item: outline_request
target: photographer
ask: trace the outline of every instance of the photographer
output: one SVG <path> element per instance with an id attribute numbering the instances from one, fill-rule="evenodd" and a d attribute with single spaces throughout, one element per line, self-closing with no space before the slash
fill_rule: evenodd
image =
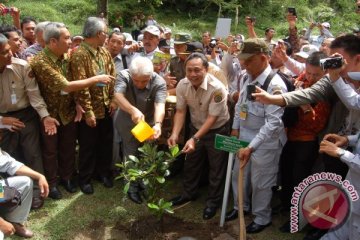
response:
<path id="1" fill-rule="evenodd" d="M 335 134 L 330 134 L 326 135 L 321 143 L 320 148 L 320 152 L 328 155 L 337 159 L 334 161 L 341 161 L 345 163 L 349 166 L 349 171 L 346 178 L 350 183 L 354 184 L 355 189 L 359 189 L 359 185 L 360 173 L 359 174 L 360 166 L 359 162 L 360 144 L 359 139 L 360 133 L 355 134 L 357 135 L 342 136 Z M 360 234 L 359 227 L 360 223 L 359 218 L 360 220 L 359 202 L 355 201 L 353 204 L 350 215 L 346 222 L 339 228 L 330 231 L 324 236 L 320 239 L 325 240 L 360 239 Z M 348 151 L 343 148 L 349 145 L 355 148 L 353 152 Z"/>
<path id="2" fill-rule="evenodd" d="M 228 47 L 225 43 L 221 42 L 221 39 L 219 38 L 211 38 L 209 45 L 209 46 L 211 49 L 211 53 L 210 60 L 208 56 L 208 60 L 215 64 L 215 65 L 220 66 L 224 54 L 223 51 L 225 51 L 229 48 Z"/>
<path id="3" fill-rule="evenodd" d="M 6 6 L 2 3 L 0 3 L 0 16 L 7 15 L 5 14 L 10 14 L 13 20 L 13 25 L 18 29 L 20 29 L 20 10 L 18 8 L 14 7 L 8 7 Z"/>
<path id="4" fill-rule="evenodd" d="M 231 43 L 224 55 L 222 59 L 222 62 L 220 67 L 224 73 L 226 77 L 228 85 L 229 94 L 228 99 L 231 103 L 235 104 L 237 102 L 239 94 L 240 88 L 239 90 L 241 77 L 244 72 L 241 68 L 239 60 L 237 56 L 240 50 L 240 42 L 236 39 L 234 39 Z"/>
<path id="5" fill-rule="evenodd" d="M 249 38 L 257 38 L 257 35 L 254 29 L 255 24 L 256 20 L 256 17 L 252 16 L 248 16 L 246 17 L 245 18 L 245 23 L 248 29 L 248 34 Z M 273 38 L 275 34 L 275 29 L 271 27 L 269 27 L 265 29 L 265 36 L 263 39 L 268 45 L 272 44 L 276 44 L 276 43 L 273 39 Z"/>
<path id="6" fill-rule="evenodd" d="M 286 19 L 289 25 L 289 42 L 293 51 L 293 53 L 296 53 L 300 51 L 300 41 L 299 41 L 297 29 L 296 24 L 297 20 L 297 16 L 292 13 L 287 12 Z"/>
<path id="7" fill-rule="evenodd" d="M 311 22 L 311 23 L 306 33 L 305 34 L 304 38 L 309 41 L 309 43 L 314 45 L 320 48 L 321 45 L 326 38 L 332 38 L 334 37 L 330 31 L 330 24 L 327 22 L 320 23 L 318 22 Z M 311 36 L 312 30 L 316 27 L 319 29 L 320 33 L 320 35 L 316 36 Z"/>
<path id="8" fill-rule="evenodd" d="M 340 70 L 329 70 L 330 75 L 324 77 L 307 89 L 300 90 L 276 96 L 270 95 L 258 88 L 258 92 L 252 96 L 256 97 L 256 101 L 259 101 L 265 104 L 275 104 L 281 106 L 297 106 L 305 104 L 314 103 L 321 101 L 329 101 L 332 105 L 332 109 L 327 126 L 319 137 L 321 137 L 323 133 L 335 132 L 344 135 L 349 135 L 360 130 L 358 124 L 358 117 L 354 117 L 358 111 L 348 111 L 342 102 L 338 101 L 335 91 L 337 83 L 340 79 L 348 78 L 349 72 L 360 72 L 360 62 L 358 61 L 360 53 L 360 39 L 353 35 L 347 35 L 336 38 L 332 43 L 330 47 L 332 54 L 337 53 L 342 55 L 347 64 Z M 332 172 L 341 175 L 344 180 L 348 170 L 347 164 L 335 160 L 329 156 L 323 154 L 322 159 L 324 166 L 324 170 L 327 172 Z M 324 230 L 316 229 L 311 231 L 306 235 L 314 239 L 318 239 L 324 234 Z M 341 99 L 341 94 L 338 95 Z"/>
<path id="9" fill-rule="evenodd" d="M 143 47 L 143 52 L 136 52 L 133 57 L 134 60 L 137 57 L 142 56 L 146 57 L 152 60 L 153 56 L 156 51 L 159 51 L 158 46 L 160 39 L 160 30 L 157 26 L 151 25 L 150 25 L 143 30 L 143 41 L 142 39 Z"/>

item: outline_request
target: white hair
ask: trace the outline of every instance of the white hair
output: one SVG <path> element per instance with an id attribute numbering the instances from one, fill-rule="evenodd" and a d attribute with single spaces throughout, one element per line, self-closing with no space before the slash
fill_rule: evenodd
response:
<path id="1" fill-rule="evenodd" d="M 135 59 L 131 61 L 131 64 L 129 68 L 130 75 L 141 76 L 151 76 L 154 70 L 152 61 L 145 57 L 143 57 L 139 56 L 141 57 L 136 57 Z"/>
<path id="2" fill-rule="evenodd" d="M 50 39 L 54 38 L 55 39 L 59 40 L 60 39 L 61 31 L 62 28 L 66 28 L 65 24 L 56 22 L 50 22 L 52 23 L 48 23 L 45 28 L 43 33 L 43 37 L 46 44 L 48 44 L 50 43 Z"/>
<path id="3" fill-rule="evenodd" d="M 0 33 L 0 45 L 4 45 L 4 44 L 8 43 L 8 38 L 4 35 Z"/>
<path id="4" fill-rule="evenodd" d="M 106 26 L 106 24 L 103 19 L 96 17 L 89 17 L 86 21 L 83 29 L 83 33 L 82 35 L 86 38 L 91 38 L 96 36 L 99 32 L 103 31 Z"/>
<path id="5" fill-rule="evenodd" d="M 50 22 L 48 21 L 43 21 L 45 22 L 41 22 L 37 24 L 34 30 L 35 34 L 39 33 L 40 32 L 44 32 L 45 28 Z"/>

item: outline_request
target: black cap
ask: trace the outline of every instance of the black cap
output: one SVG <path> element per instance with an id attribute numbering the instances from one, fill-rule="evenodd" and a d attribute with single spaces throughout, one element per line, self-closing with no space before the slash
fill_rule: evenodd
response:
<path id="1" fill-rule="evenodd" d="M 158 47 L 161 48 L 170 48 L 170 46 L 169 41 L 165 39 L 161 39 L 159 42 Z"/>
<path id="2" fill-rule="evenodd" d="M 203 46 L 201 42 L 195 41 L 193 42 L 186 43 L 187 48 L 185 52 L 185 53 L 189 53 L 190 54 L 194 52 L 201 52 L 202 54 L 203 50 Z"/>

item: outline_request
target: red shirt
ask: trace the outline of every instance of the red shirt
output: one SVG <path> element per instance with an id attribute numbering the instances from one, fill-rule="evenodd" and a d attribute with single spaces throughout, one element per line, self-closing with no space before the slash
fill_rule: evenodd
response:
<path id="1" fill-rule="evenodd" d="M 312 110 L 306 113 L 299 107 L 298 113 L 298 117 L 299 117 L 298 121 L 294 127 L 288 128 L 287 136 L 289 141 L 311 141 L 315 140 L 320 131 L 326 126 L 331 109 L 329 103 L 323 101 L 312 105 Z M 303 88 L 307 88 L 311 86 L 309 82 L 305 79 L 305 73 L 303 73 L 298 77 L 297 81 L 303 81 Z"/>

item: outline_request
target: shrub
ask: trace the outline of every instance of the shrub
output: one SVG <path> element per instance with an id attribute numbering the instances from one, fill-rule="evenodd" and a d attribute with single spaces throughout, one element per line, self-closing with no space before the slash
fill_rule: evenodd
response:
<path id="1" fill-rule="evenodd" d="M 144 184 L 146 194 L 144 194 L 147 205 L 150 211 L 162 221 L 163 215 L 165 212 L 172 213 L 171 203 L 166 201 L 158 195 L 160 191 L 164 186 L 165 178 L 170 175 L 169 166 L 176 158 L 181 153 L 177 145 L 171 148 L 169 152 L 159 151 L 157 150 L 157 146 L 153 143 L 146 143 L 138 149 L 140 153 L 138 157 L 132 155 L 125 159 L 124 164 L 117 164 L 123 171 L 117 179 L 122 178 L 128 181 L 124 187 L 124 192 L 127 193 L 131 182 L 140 182 Z"/>

